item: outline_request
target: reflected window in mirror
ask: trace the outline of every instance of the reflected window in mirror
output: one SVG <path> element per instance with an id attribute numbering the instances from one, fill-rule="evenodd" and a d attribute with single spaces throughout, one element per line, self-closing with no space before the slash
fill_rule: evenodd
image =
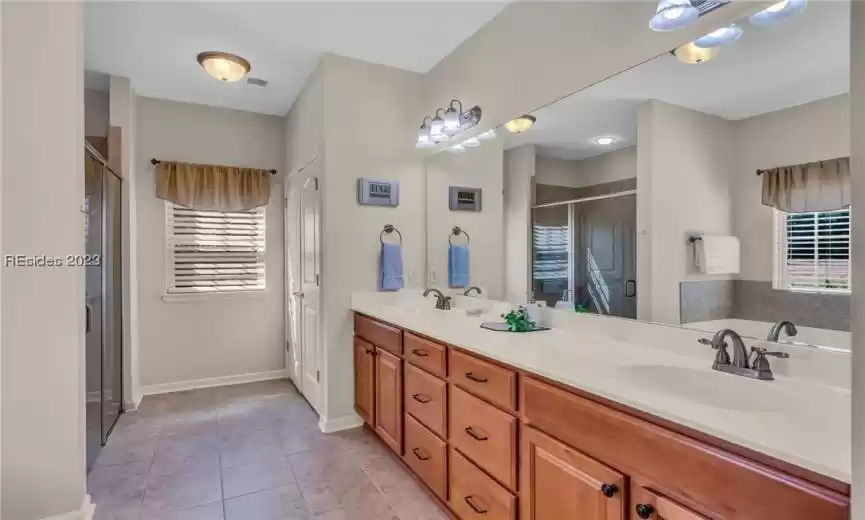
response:
<path id="1" fill-rule="evenodd" d="M 851 290 L 850 273 L 850 208 L 843 208 L 838 210 L 830 211 L 799 213 L 788 213 L 776 210 L 776 265 L 774 281 L 775 289 L 807 292 L 811 291 L 849 294 Z"/>

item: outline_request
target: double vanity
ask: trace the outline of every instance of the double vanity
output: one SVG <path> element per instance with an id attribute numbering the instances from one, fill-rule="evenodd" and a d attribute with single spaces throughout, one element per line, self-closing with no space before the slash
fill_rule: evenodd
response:
<path id="1" fill-rule="evenodd" d="M 595 333 L 560 329 L 528 334 L 509 334 L 480 329 L 481 318 L 468 316 L 464 309 L 446 311 L 408 305 L 382 294 L 353 297 L 354 320 L 355 410 L 452 514 L 463 520 L 555 520 L 559 519 L 752 520 L 843 520 L 849 518 L 849 466 L 849 391 L 780 375 L 776 381 L 761 381 L 711 370 L 712 349 L 690 357 L 672 350 L 617 341 Z"/>

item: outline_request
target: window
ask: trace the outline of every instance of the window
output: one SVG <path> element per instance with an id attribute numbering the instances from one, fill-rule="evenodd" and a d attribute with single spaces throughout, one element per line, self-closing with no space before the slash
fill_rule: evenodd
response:
<path id="1" fill-rule="evenodd" d="M 247 211 L 229 212 L 194 210 L 171 203 L 166 203 L 166 227 L 168 267 L 167 293 L 207 293 L 249 291 L 260 291 L 265 289 L 265 217 L 264 208 Z"/>
<path id="2" fill-rule="evenodd" d="M 778 249 L 777 247 L 775 288 L 790 290 L 849 293 L 851 288 L 850 281 L 850 208 L 831 211 L 789 214 L 777 210 Z"/>

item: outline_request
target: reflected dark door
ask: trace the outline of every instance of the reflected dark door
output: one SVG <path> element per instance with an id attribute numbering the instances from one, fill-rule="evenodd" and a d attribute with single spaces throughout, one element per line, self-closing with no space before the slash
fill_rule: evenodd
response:
<path id="1" fill-rule="evenodd" d="M 586 307 L 590 312 L 621 317 L 636 318 L 636 195 L 626 195 L 575 204 L 575 226 L 578 232 L 575 242 L 575 252 L 578 295 L 578 303 Z"/>

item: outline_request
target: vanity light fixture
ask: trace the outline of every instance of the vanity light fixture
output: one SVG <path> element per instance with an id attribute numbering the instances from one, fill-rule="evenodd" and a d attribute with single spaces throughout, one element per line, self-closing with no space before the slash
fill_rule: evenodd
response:
<path id="1" fill-rule="evenodd" d="M 439 108 L 433 117 L 425 117 L 419 132 L 416 146 L 420 148 L 432 146 L 441 142 L 448 141 L 450 137 L 477 125 L 483 112 L 479 106 L 475 106 L 463 112 L 462 103 L 454 98 L 450 103 L 447 109 Z"/>
<path id="2" fill-rule="evenodd" d="M 703 63 L 712 59 L 720 52 L 720 47 L 701 48 L 697 46 L 692 42 L 674 49 L 671 53 L 681 62 L 687 64 L 698 64 Z"/>
<path id="3" fill-rule="evenodd" d="M 225 82 L 234 82 L 239 80 L 248 74 L 251 69 L 250 63 L 246 60 L 236 55 L 223 52 L 210 51 L 198 54 L 197 61 L 209 75 L 218 80 Z"/>
<path id="4" fill-rule="evenodd" d="M 425 117 L 423 122 L 418 132 L 416 147 L 421 148 L 426 148 L 430 147 L 435 146 L 436 143 L 431 139 L 429 122 L 431 122 L 431 118 Z"/>
<path id="5" fill-rule="evenodd" d="M 592 141 L 596 144 L 604 146 L 610 145 L 619 140 L 618 138 L 611 136 L 599 136 L 593 138 Z"/>
<path id="6" fill-rule="evenodd" d="M 701 48 L 710 48 L 722 46 L 736 41 L 743 35 L 743 29 L 735 24 L 717 29 L 708 34 L 693 41 L 694 45 Z"/>
<path id="7" fill-rule="evenodd" d="M 512 133 L 521 133 L 532 128 L 536 121 L 535 116 L 524 114 L 510 121 L 505 124 L 505 128 Z"/>
<path id="8" fill-rule="evenodd" d="M 765 26 L 780 22 L 787 21 L 803 11 L 807 5 L 807 0 L 783 0 L 764 10 L 750 16 L 749 19 L 750 23 L 756 26 Z"/>
<path id="9" fill-rule="evenodd" d="M 460 130 L 460 117 L 462 113 L 462 105 L 460 101 L 456 100 L 452 100 L 449 106 L 444 113 L 444 130 Z M 459 106 L 458 110 L 455 105 Z"/>
<path id="10" fill-rule="evenodd" d="M 430 131 L 431 137 L 435 138 L 445 136 L 444 131 L 445 121 L 438 115 L 443 109 L 438 109 L 434 118 L 432 118 L 430 126 Z"/>
<path id="11" fill-rule="evenodd" d="M 691 0 L 660 0 L 655 14 L 649 23 L 649 27 L 655 31 L 667 31 L 674 30 L 689 25 L 698 19 L 700 14 L 697 8 L 693 6 Z"/>

